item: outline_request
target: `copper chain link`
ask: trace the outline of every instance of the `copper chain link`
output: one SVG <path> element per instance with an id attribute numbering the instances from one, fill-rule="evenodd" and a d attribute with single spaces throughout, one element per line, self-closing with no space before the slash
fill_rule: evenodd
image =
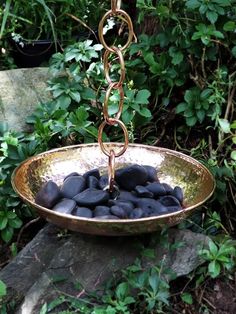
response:
<path id="1" fill-rule="evenodd" d="M 98 142 L 103 153 L 109 158 L 108 165 L 108 189 L 111 193 L 114 189 L 115 173 L 115 158 L 121 156 L 126 150 L 128 146 L 128 132 L 126 127 L 120 119 L 122 113 L 124 101 L 124 93 L 123 86 L 125 78 L 125 66 L 123 54 L 122 52 L 129 46 L 133 39 L 134 35 L 133 26 L 132 21 L 130 17 L 125 11 L 121 9 L 121 0 L 111 0 L 111 8 L 102 18 L 99 24 L 98 34 L 101 43 L 106 50 L 103 57 L 104 67 L 104 71 L 105 77 L 109 85 L 107 89 L 103 106 L 103 110 L 104 120 L 99 128 L 98 135 Z M 128 26 L 128 37 L 127 41 L 124 46 L 120 47 L 112 46 L 108 46 L 104 38 L 103 30 L 105 22 L 110 17 L 121 17 L 123 22 L 124 20 Z M 105 125 L 115 126 L 113 125 L 118 125 L 122 128 L 124 135 L 124 145 L 122 149 L 118 152 L 116 152 L 112 149 L 108 150 L 102 140 L 102 136 Z M 120 78 L 118 82 L 113 82 L 109 74 L 111 66 L 109 62 L 109 58 L 111 54 L 115 54 L 119 61 L 120 67 Z M 118 90 L 120 98 L 119 103 L 118 110 L 114 118 L 110 117 L 108 111 L 109 99 L 111 94 L 113 90 Z"/>

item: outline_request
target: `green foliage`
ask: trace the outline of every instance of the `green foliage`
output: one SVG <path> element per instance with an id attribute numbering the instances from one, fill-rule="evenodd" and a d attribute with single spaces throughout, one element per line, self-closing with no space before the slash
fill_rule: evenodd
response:
<path id="1" fill-rule="evenodd" d="M 219 276 L 222 270 L 233 271 L 231 270 L 235 267 L 236 249 L 236 243 L 234 240 L 224 237 L 223 240 L 221 238 L 217 243 L 212 240 L 209 241 L 209 249 L 204 249 L 199 252 L 200 256 L 209 263 L 208 266 L 208 274 L 213 278 L 215 278 Z"/>
<path id="2" fill-rule="evenodd" d="M 104 100 L 106 84 L 104 78 L 99 52 L 103 47 L 98 44 L 93 45 L 91 40 L 87 40 L 67 47 L 63 53 L 58 53 L 54 55 L 51 61 L 50 70 L 54 77 L 49 83 L 48 91 L 51 91 L 54 99 L 51 103 L 41 105 L 31 117 L 27 118 L 27 122 L 35 125 L 35 131 L 45 146 L 50 145 L 51 140 L 60 142 L 74 135 L 73 142 L 89 142 L 96 141 L 98 133 L 97 129 L 101 121 L 101 105 Z M 128 84 L 124 89 L 125 93 L 124 109 L 122 115 L 124 122 L 132 127 L 139 127 L 148 123 L 151 118 L 151 113 L 148 107 L 148 99 L 151 93 L 146 89 L 138 90 L 133 88 L 132 84 Z M 114 91 L 109 100 L 109 113 L 112 117 L 117 112 L 119 99 L 118 91 Z M 115 128 L 111 130 L 110 139 L 119 139 L 122 135 L 121 131 Z M 136 137 L 130 132 L 130 138 Z M 104 134 L 104 139 L 108 139 L 105 133 Z M 114 71 L 112 66 L 111 73 Z"/>
<path id="3" fill-rule="evenodd" d="M 112 278 L 105 283 L 102 294 L 96 292 L 92 293 L 84 292 L 83 297 L 77 298 L 63 294 L 58 298 L 49 303 L 45 303 L 41 309 L 41 314 L 54 313 L 58 308 L 65 309 L 58 313 L 73 313 L 77 312 L 85 314 L 121 314 L 144 313 L 150 314 L 165 313 L 169 306 L 170 288 L 166 278 L 174 278 L 172 273 L 166 268 L 165 258 L 157 265 L 152 265 L 143 267 L 141 259 L 137 258 L 133 264 L 122 270 Z M 141 250 L 141 254 L 147 258 L 152 261 L 155 256 L 155 251 L 153 248 L 156 242 L 159 241 L 165 246 L 172 250 L 176 249 L 178 242 L 171 246 L 168 240 L 167 234 L 163 231 L 162 235 L 158 235 L 157 240 L 154 234 L 148 248 L 144 248 L 140 243 L 137 243 Z M 80 291 L 84 291 L 83 287 L 79 286 Z"/>
<path id="4" fill-rule="evenodd" d="M 13 33 L 23 39 L 29 40 L 46 39 L 50 38 L 54 40 L 67 41 L 78 36 L 78 30 L 86 30 L 86 27 L 89 28 L 97 26 L 98 21 L 104 11 L 104 5 L 102 1 L 91 1 L 83 0 L 78 2 L 74 0 L 30 0 L 26 2 L 23 0 L 5 0 L 0 11 L 0 38 L 7 36 Z"/>
<path id="5" fill-rule="evenodd" d="M 62 48 L 79 39 L 82 40 L 91 36 L 96 36 L 94 29 L 96 29 L 101 16 L 105 11 L 106 4 L 102 1 L 98 0 L 95 1 L 85 0 L 78 1 L 74 0 L 31 0 L 27 1 L 23 0 L 2 0 L 0 10 L 0 69 L 7 69 L 15 67 L 13 57 L 15 48 L 12 43 L 14 42 L 19 46 L 19 50 L 26 45 L 39 40 L 48 40 L 53 42 L 56 49 Z"/>
<path id="6" fill-rule="evenodd" d="M 206 89 L 202 91 L 199 88 L 195 87 L 190 90 L 186 90 L 184 98 L 185 102 L 179 104 L 176 109 L 176 113 L 181 113 L 183 112 L 186 119 L 186 124 L 189 126 L 194 126 L 197 122 L 202 123 L 209 112 L 209 114 L 211 113 L 209 101 L 209 97 L 212 93 L 211 89 Z"/>
<path id="7" fill-rule="evenodd" d="M 22 225 L 22 217 L 31 217 L 32 213 L 30 209 L 20 201 L 19 197 L 14 192 L 11 185 L 11 175 L 17 165 L 30 156 L 40 151 L 40 143 L 32 136 L 26 136 L 22 133 L 17 133 L 9 131 L 7 125 L 1 122 L 0 127 L 0 196 L 1 194 L 0 203 L 0 232 L 2 240 L 6 242 L 10 242 L 14 234 L 14 229 L 19 229 Z"/>
<path id="8" fill-rule="evenodd" d="M 3 281 L 0 280 L 0 299 L 4 296 L 5 296 L 7 292 L 6 289 L 7 291 L 6 286 Z"/>
<path id="9" fill-rule="evenodd" d="M 126 57 L 126 80 L 124 88 L 125 96 L 122 119 L 128 127 L 131 141 L 154 143 L 159 135 L 159 130 L 164 131 L 165 144 L 184 151 L 203 162 L 212 172 L 216 180 L 216 192 L 212 201 L 207 206 L 203 215 L 200 211 L 179 226 L 214 237 L 223 232 L 227 234 L 231 227 L 222 217 L 234 214 L 235 200 L 235 177 L 236 155 L 235 151 L 236 135 L 235 108 L 234 103 L 236 66 L 234 60 L 236 56 L 235 21 L 236 11 L 235 0 L 201 0 L 173 1 L 161 0 L 156 2 L 149 0 L 137 0 L 137 6 L 139 10 L 138 21 L 143 22 L 149 15 L 158 22 L 158 32 L 152 35 L 140 34 L 137 42 L 131 46 Z M 50 103 L 40 105 L 31 117 L 26 120 L 34 126 L 34 132 L 29 135 L 11 132 L 2 126 L 0 137 L 0 194 L 0 222 L 1 238 L 6 242 L 11 241 L 14 230 L 20 227 L 25 217 L 31 214 L 14 193 L 10 185 L 10 177 L 13 170 L 20 162 L 33 154 L 57 146 L 96 141 L 98 127 L 102 121 L 101 112 L 107 86 L 104 76 L 101 55 L 102 46 L 87 39 L 68 46 L 61 53 L 54 54 L 49 67 L 53 77 L 48 83 L 53 99 Z M 145 308 L 147 313 L 163 313 L 168 305 L 169 299 L 169 286 L 164 278 L 168 271 L 163 264 L 144 270 L 138 259 L 135 264 L 123 271 L 122 278 L 108 287 L 101 298 L 93 295 L 79 300 L 68 296 L 64 296 L 44 305 L 40 313 L 51 313 L 60 305 L 68 304 L 68 310 L 61 313 L 73 313 L 77 311 L 86 314 L 139 313 Z M 235 266 L 235 242 L 226 236 L 209 241 L 209 248 L 201 251 L 200 255 L 209 264 L 196 271 L 196 280 L 199 285 L 209 274 L 213 279 L 223 272 L 230 272 Z M 116 127 L 109 127 L 103 134 L 104 140 L 118 141 L 122 139 L 122 132 Z M 109 100 L 109 115 L 114 116 L 118 109 L 119 95 L 118 91 L 113 91 Z M 113 82 L 118 79 L 120 69 L 111 53 L 109 63 L 113 64 L 109 72 Z M 184 292 L 181 297 L 186 304 L 193 304 L 192 294 Z M 21 19 L 12 20 L 11 32 L 14 27 L 20 30 Z M 171 114 L 176 115 L 172 125 L 165 124 Z M 152 250 L 146 250 L 144 254 L 149 257 L 153 256 Z M 7 6 L 0 16 L 10 14 Z M 7 24 L 5 16 L 1 27 Z M 44 15 L 44 21 L 48 20 L 48 16 Z M 62 29 L 62 37 L 67 32 Z"/>
<path id="10" fill-rule="evenodd" d="M 193 304 L 193 299 L 191 294 L 190 293 L 186 293 L 186 292 L 182 294 L 181 293 L 181 297 L 182 301 L 183 301 L 187 304 Z"/>
<path id="11" fill-rule="evenodd" d="M 153 29 L 157 32 L 152 35 L 140 34 L 138 42 L 129 49 L 132 57 L 128 64 L 128 75 L 133 81 L 135 86 L 146 87 L 151 93 L 151 103 L 149 107 L 154 118 L 148 129 L 144 128 L 145 140 L 150 144 L 155 143 L 160 137 L 164 145 L 171 145 L 171 140 L 174 136 L 173 147 L 179 149 L 204 163 L 212 172 L 216 180 L 216 190 L 213 201 L 208 207 L 212 212 L 216 212 L 225 219 L 216 227 L 211 226 L 207 231 L 211 233 L 220 229 L 235 230 L 230 225 L 236 225 L 232 219 L 228 224 L 228 217 L 234 216 L 236 179 L 235 174 L 236 165 L 235 160 L 236 155 L 235 150 L 235 82 L 236 72 L 235 59 L 236 45 L 235 32 L 236 0 L 215 0 L 211 1 L 203 0 L 175 1 L 160 0 L 156 2 L 149 0 L 137 0 L 137 6 L 139 10 L 138 22 L 147 22 L 150 15 L 155 22 Z M 206 232 L 201 224 L 203 223 L 201 216 L 199 221 L 188 222 L 184 225 L 200 232 Z M 167 122 L 174 110 L 176 116 L 171 121 L 171 125 Z"/>

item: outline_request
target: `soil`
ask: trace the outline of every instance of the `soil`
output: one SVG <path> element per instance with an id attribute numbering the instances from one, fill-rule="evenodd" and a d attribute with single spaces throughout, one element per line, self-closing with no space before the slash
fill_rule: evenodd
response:
<path id="1" fill-rule="evenodd" d="M 29 243 L 45 224 L 45 221 L 42 219 L 37 220 L 37 221 L 33 220 L 33 222 L 26 222 L 24 226 L 22 228 L 17 234 L 12 241 L 12 243 L 15 243 L 17 251 L 17 253 Z M 4 267 L 13 259 L 14 255 L 12 251 L 11 246 L 9 246 L 9 244 L 4 243 L 0 241 L 0 270 Z M 22 234 L 19 236 L 20 232 Z"/>
<path id="2" fill-rule="evenodd" d="M 234 279 L 229 279 L 225 277 L 221 277 L 214 280 L 208 280 L 200 287 L 193 292 L 189 291 L 193 297 L 193 304 L 189 305 L 183 302 L 180 297 L 181 292 L 175 294 L 174 290 L 172 295 L 176 295 L 172 298 L 173 310 L 173 314 L 183 313 L 186 314 L 236 314 L 236 272 L 234 275 Z M 182 278 L 182 287 L 187 284 Z"/>

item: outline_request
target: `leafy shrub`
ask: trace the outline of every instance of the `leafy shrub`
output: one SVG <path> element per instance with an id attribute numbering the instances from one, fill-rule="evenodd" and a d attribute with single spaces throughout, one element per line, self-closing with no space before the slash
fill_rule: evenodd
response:
<path id="1" fill-rule="evenodd" d="M 21 201 L 12 188 L 11 183 L 11 177 L 12 173 L 18 164 L 27 158 L 41 151 L 40 148 L 40 143 L 35 139 L 33 135 L 27 136 L 25 134 L 9 131 L 7 125 L 1 122 L 0 127 L 0 181 L 0 233 L 2 241 L 9 242 L 12 238 L 14 233 L 14 229 L 17 229 L 21 227 L 23 217 L 32 217 L 32 211 L 25 205 Z"/>

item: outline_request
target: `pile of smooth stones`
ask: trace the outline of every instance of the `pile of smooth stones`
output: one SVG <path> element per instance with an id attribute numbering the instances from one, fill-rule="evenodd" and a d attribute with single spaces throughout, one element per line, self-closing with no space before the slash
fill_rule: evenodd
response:
<path id="1" fill-rule="evenodd" d="M 99 169 L 94 169 L 89 171 L 82 175 L 76 172 L 71 173 L 64 178 L 63 184 L 59 186 L 51 180 L 43 184 L 35 198 L 35 202 L 39 205 L 57 212 L 85 218 L 100 219 L 137 219 L 156 216 L 163 215 L 179 211 L 183 209 L 183 192 L 181 187 L 177 186 L 173 188 L 168 184 L 159 182 L 156 169 L 151 166 L 143 166 L 135 164 L 117 170 L 115 176 L 115 184 L 118 188 L 119 193 L 109 193 L 107 188 L 108 184 L 108 176 L 100 174 Z"/>

